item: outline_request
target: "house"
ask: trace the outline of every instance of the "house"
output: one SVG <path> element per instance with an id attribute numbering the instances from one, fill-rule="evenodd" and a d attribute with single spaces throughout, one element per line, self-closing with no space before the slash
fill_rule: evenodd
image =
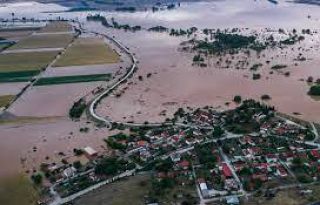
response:
<path id="1" fill-rule="evenodd" d="M 209 196 L 208 188 L 206 183 L 204 182 L 200 182 L 202 183 L 199 183 L 200 190 L 202 194 L 203 197 L 205 198 Z"/>
<path id="2" fill-rule="evenodd" d="M 185 170 L 189 169 L 190 165 L 190 162 L 186 160 L 184 160 L 180 162 L 177 164 L 178 167 Z"/>
<path id="3" fill-rule="evenodd" d="M 138 140 L 140 141 L 137 141 L 136 145 L 137 143 L 137 147 L 143 147 L 147 146 L 148 142 L 143 140 Z"/>
<path id="4" fill-rule="evenodd" d="M 232 177 L 232 173 L 230 168 L 229 167 L 226 163 L 222 163 L 221 169 L 222 173 L 223 174 L 225 178 L 231 178 Z"/>
<path id="5" fill-rule="evenodd" d="M 311 150 L 310 153 L 314 158 L 319 159 L 320 159 L 320 154 L 318 150 Z"/>
<path id="6" fill-rule="evenodd" d="M 280 165 L 279 167 L 278 165 L 277 174 L 278 176 L 282 177 L 286 177 L 288 175 L 287 172 L 284 167 Z"/>
<path id="7" fill-rule="evenodd" d="M 170 156 L 170 157 L 173 162 L 179 162 L 181 159 L 181 155 L 179 153 L 175 153 Z"/>
<path id="8" fill-rule="evenodd" d="M 98 154 L 98 152 L 92 148 L 88 146 L 83 149 L 84 153 L 87 158 L 91 159 L 97 156 Z"/>

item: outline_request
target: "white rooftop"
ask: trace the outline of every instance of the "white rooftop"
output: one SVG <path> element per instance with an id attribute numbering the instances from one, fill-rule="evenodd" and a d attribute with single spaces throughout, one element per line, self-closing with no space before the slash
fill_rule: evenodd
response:
<path id="1" fill-rule="evenodd" d="M 92 148 L 88 146 L 84 148 L 84 152 L 85 152 L 89 155 L 91 156 L 97 154 L 97 151 Z"/>

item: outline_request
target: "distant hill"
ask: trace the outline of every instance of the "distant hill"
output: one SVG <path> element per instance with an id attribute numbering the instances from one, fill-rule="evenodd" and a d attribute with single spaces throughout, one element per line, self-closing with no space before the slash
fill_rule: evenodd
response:
<path id="1" fill-rule="evenodd" d="M 174 3 L 183 2 L 205 1 L 209 1 L 207 0 L 0 0 L 0 3 L 12 3 L 16 2 L 35 1 L 43 3 L 55 3 L 64 6 L 74 8 L 86 8 L 107 9 L 123 9 L 133 7 L 139 9 L 141 9 L 158 5 L 169 5 Z"/>
<path id="2" fill-rule="evenodd" d="M 315 5 L 320 5 L 320 0 L 294 0 L 295 3 L 312 4 Z"/>

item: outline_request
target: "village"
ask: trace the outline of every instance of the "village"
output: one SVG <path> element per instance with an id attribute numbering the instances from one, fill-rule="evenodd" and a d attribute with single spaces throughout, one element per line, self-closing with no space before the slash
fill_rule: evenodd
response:
<path id="1" fill-rule="evenodd" d="M 240 204 L 242 199 L 262 190 L 269 192 L 278 188 L 288 188 L 302 184 L 310 184 L 317 183 L 319 179 L 320 156 L 317 130 L 313 129 L 311 125 L 301 125 L 279 116 L 273 107 L 251 100 L 244 100 L 235 110 L 219 111 L 209 107 L 198 109 L 179 109 L 175 114 L 173 119 L 169 119 L 161 127 L 130 127 L 126 125 L 116 126 L 119 132 L 105 139 L 107 150 L 103 153 L 97 151 L 90 147 L 79 148 L 74 150 L 74 157 L 63 159 L 61 163 L 42 164 L 41 169 L 46 179 L 42 182 L 40 173 L 31 176 L 35 183 L 42 183 L 47 189 L 44 199 L 45 203 L 51 204 L 71 201 L 77 197 L 103 185 L 146 172 L 151 173 L 153 185 L 149 191 L 149 195 L 145 200 L 146 204 L 161 203 L 162 197 L 172 190 L 179 189 L 180 202 L 187 201 L 193 204 L 217 201 L 223 204 Z M 173 125 L 168 125 L 169 120 Z"/>

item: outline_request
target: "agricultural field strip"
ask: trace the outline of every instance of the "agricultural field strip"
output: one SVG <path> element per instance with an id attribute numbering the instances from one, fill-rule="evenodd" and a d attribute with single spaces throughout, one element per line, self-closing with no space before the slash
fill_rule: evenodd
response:
<path id="1" fill-rule="evenodd" d="M 15 96 L 13 95 L 0 95 L 0 108 L 3 107 L 4 107 L 10 103 L 11 101 L 12 100 L 13 100 Z"/>
<path id="2" fill-rule="evenodd" d="M 45 67 L 51 62 L 58 53 L 57 51 L 52 51 L 48 52 L 36 52 L 20 53 L 16 53 L 0 54 L 0 73 L 10 72 L 21 71 L 31 71 L 43 69 Z"/>
<path id="3" fill-rule="evenodd" d="M 56 54 L 53 60 L 51 60 L 49 64 L 47 64 L 45 68 L 42 69 L 42 71 L 39 71 L 38 75 L 33 76 L 34 80 L 32 83 L 30 83 L 27 85 L 20 91 L 6 108 L 9 108 L 12 103 L 13 103 L 25 92 L 35 84 L 41 76 L 42 72 L 46 70 L 47 68 L 52 66 L 56 61 L 65 51 L 68 47 L 72 45 L 74 37 L 73 35 L 73 39 L 68 43 L 66 47 L 63 51 Z M 21 82 L 20 80 L 19 82 Z"/>
<path id="4" fill-rule="evenodd" d="M 35 84 L 34 82 L 34 86 L 38 86 L 51 85 L 59 84 L 76 83 L 86 82 L 99 81 L 105 81 L 110 79 L 111 78 L 111 74 L 94 74 L 92 75 L 82 75 L 66 76 L 52 77 L 48 77 L 40 78 Z"/>
<path id="5" fill-rule="evenodd" d="M 31 35 L 21 40 L 17 43 L 11 47 L 10 46 L 9 50 L 22 49 L 27 49 L 46 48 L 56 48 L 65 47 L 73 40 L 74 36 L 75 35 L 69 34 L 51 34 L 47 35 Z"/>
<path id="6" fill-rule="evenodd" d="M 53 66 L 54 67 L 78 66 L 88 65 L 107 64 L 115 63 L 119 62 L 119 55 L 106 44 L 106 42 L 101 39 L 91 38 L 78 38 L 71 47 L 68 48 L 65 53 Z"/>

